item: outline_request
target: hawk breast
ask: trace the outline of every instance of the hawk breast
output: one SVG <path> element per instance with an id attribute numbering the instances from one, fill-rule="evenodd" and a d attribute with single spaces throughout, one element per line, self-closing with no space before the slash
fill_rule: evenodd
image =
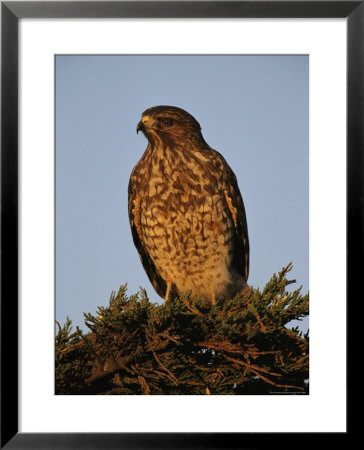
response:
<path id="1" fill-rule="evenodd" d="M 172 282 L 175 296 L 191 290 L 194 295 L 221 298 L 230 297 L 243 288 L 245 283 L 243 274 L 238 272 L 234 266 L 234 245 L 236 245 L 236 225 L 224 191 L 224 173 L 221 163 L 215 154 L 216 161 L 200 153 L 188 154 L 182 151 L 177 155 L 175 151 L 164 149 L 160 152 L 155 149 L 152 154 L 146 155 L 136 167 L 133 176 L 138 179 L 140 200 L 138 208 L 139 224 L 138 236 L 144 252 L 148 254 L 153 263 L 153 270 L 165 283 Z M 149 268 L 143 263 L 147 273 Z"/>

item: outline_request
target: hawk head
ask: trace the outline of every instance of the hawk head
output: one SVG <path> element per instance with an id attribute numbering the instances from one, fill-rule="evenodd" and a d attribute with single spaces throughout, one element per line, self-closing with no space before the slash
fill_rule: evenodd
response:
<path id="1" fill-rule="evenodd" d="M 190 139 L 194 140 L 197 138 L 203 141 L 200 124 L 197 121 L 191 114 L 180 108 L 172 106 L 156 106 L 150 108 L 143 112 L 142 117 L 137 127 L 137 132 L 142 131 L 152 145 L 157 141 L 161 141 L 167 143 L 177 143 L 183 140 Z"/>

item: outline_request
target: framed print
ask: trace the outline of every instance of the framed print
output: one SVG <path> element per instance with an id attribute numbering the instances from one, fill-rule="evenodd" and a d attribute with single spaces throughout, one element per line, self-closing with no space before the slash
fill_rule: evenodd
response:
<path id="1" fill-rule="evenodd" d="M 346 304 L 355 295 L 362 270 L 363 2 L 327 1 L 2 2 L 1 445 L 6 448 L 250 448 L 279 438 L 281 444 L 298 432 L 303 441 L 335 432 L 340 439 L 348 438 Z M 183 170 L 172 166 L 173 154 L 158 158 L 158 141 L 164 149 L 178 148 L 179 136 L 192 143 L 194 155 L 187 159 L 190 146 L 183 149 Z M 308 363 L 308 319 L 282 337 L 277 324 L 284 317 L 303 319 L 308 313 L 308 294 L 310 290 L 310 366 Z M 273 284 L 266 285 L 273 271 L 278 272 L 286 264 L 287 271 L 271 279 L 282 282 L 283 290 L 270 304 L 267 317 L 262 306 Z M 202 223 L 204 230 L 215 227 L 210 237 L 213 253 L 206 258 L 198 256 L 206 239 L 198 245 Z M 164 221 L 155 221 L 153 212 L 165 194 L 173 203 Z M 77 355 L 88 350 L 87 389 L 77 372 Z M 248 315 L 241 324 L 236 312 L 245 298 Z M 129 337 L 117 327 L 127 317 L 132 326 Z M 179 245 L 158 237 L 179 233 Z M 64 324 L 69 315 L 77 328 L 73 335 Z M 182 313 L 184 330 L 176 332 L 176 315 Z M 217 214 L 204 211 L 210 197 Z M 293 344 L 301 349 L 293 368 Z M 203 203 L 201 216 L 189 206 Z M 128 283 L 128 291 L 118 290 L 121 283 Z M 211 361 L 222 366 L 210 372 Z M 183 212 L 171 223 L 176 208 Z M 193 237 L 193 252 L 185 237 Z M 82 312 L 89 328 L 82 329 Z M 169 303 L 170 295 L 184 300 Z M 55 353 L 59 371 L 54 375 Z M 279 279 L 292 270 L 292 278 Z M 138 356 L 129 364 L 130 352 Z"/>

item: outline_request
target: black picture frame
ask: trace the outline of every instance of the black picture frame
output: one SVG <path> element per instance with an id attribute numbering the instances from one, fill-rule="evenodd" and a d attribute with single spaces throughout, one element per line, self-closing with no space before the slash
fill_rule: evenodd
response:
<path id="1" fill-rule="evenodd" d="M 314 0 L 298 1 L 206 1 L 197 1 L 9 1 L 1 1 L 1 235 L 1 448 L 12 449 L 117 449 L 159 449 L 212 448 L 216 449 L 273 447 L 279 444 L 280 448 L 304 446 L 313 438 L 315 445 L 327 444 L 327 433 L 304 433 L 299 435 L 290 433 L 61 433 L 18 433 L 18 426 L 18 290 L 18 79 L 18 21 L 22 18 L 260 18 L 347 18 L 347 76 L 347 254 L 347 303 L 356 300 L 363 273 L 363 210 L 364 108 L 364 1 L 318 1 Z M 352 434 L 347 414 L 347 433 L 334 433 L 335 443 L 348 439 Z"/>

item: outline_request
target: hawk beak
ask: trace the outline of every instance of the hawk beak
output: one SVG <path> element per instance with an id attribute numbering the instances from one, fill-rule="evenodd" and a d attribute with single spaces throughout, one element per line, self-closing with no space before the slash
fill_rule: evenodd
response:
<path id="1" fill-rule="evenodd" d="M 140 131 L 142 131 L 142 133 L 145 129 L 144 125 L 142 121 L 140 121 L 137 126 L 136 131 L 138 135 L 139 130 Z"/>

